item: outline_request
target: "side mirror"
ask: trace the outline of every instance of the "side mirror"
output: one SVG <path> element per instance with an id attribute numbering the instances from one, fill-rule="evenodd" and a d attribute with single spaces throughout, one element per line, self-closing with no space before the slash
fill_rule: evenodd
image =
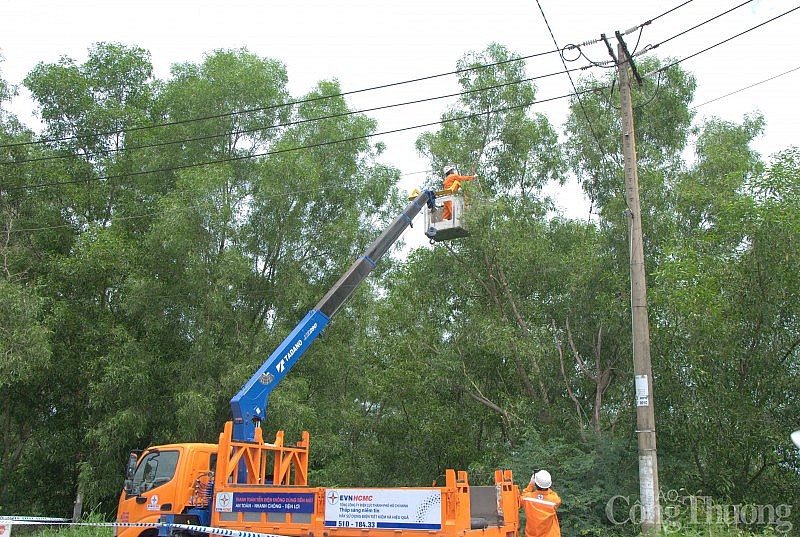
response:
<path id="1" fill-rule="evenodd" d="M 139 454 L 136 452 L 130 452 L 128 460 L 126 467 L 126 475 L 125 473 L 126 480 L 132 480 L 134 476 L 136 470 Z"/>
<path id="2" fill-rule="evenodd" d="M 794 444 L 799 448 L 800 448 L 800 430 L 796 431 L 791 434 L 791 439 Z"/>

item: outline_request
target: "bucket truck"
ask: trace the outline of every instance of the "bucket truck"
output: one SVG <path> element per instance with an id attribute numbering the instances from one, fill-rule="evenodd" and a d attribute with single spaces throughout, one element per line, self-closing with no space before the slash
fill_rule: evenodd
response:
<path id="1" fill-rule="evenodd" d="M 232 535 L 244 537 L 265 534 L 302 537 L 417 537 L 423 535 L 442 537 L 515 537 L 519 528 L 518 486 L 514 485 L 510 470 L 496 470 L 492 485 L 471 486 L 465 471 L 446 470 L 444 485 L 428 487 L 380 488 L 315 488 L 308 483 L 309 435 L 306 431 L 295 444 L 287 443 L 281 430 L 272 442 L 265 442 L 260 425 L 264 420 L 269 395 L 316 339 L 333 316 L 422 209 L 436 211 L 434 191 L 424 191 L 418 194 L 329 290 L 231 400 L 232 420 L 226 423 L 217 443 L 179 443 L 150 447 L 129 457 L 123 489 L 119 499 L 116 532 L 117 537 L 154 537 L 158 535 Z M 425 230 L 430 239 L 436 230 Z"/>

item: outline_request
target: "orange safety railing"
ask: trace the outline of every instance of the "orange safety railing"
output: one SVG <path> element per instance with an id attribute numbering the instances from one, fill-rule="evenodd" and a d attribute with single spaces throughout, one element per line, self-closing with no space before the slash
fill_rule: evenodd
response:
<path id="1" fill-rule="evenodd" d="M 217 470 L 217 484 L 222 487 L 226 484 L 266 485 L 264 484 L 308 486 L 308 466 L 309 436 L 308 432 L 303 432 L 301 441 L 295 446 L 284 446 L 284 432 L 278 430 L 274 444 L 264 443 L 261 428 L 256 429 L 254 442 L 235 441 L 232 439 L 233 423 L 228 421 L 220 435 Z M 246 469 L 246 483 L 240 482 L 238 470 L 242 464 Z M 271 469 L 271 474 L 266 473 Z"/>

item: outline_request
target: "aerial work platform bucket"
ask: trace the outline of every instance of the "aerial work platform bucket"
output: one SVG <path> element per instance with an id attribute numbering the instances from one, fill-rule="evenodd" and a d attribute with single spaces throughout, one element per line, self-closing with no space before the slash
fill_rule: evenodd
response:
<path id="1" fill-rule="evenodd" d="M 434 242 L 444 241 L 458 238 L 468 236 L 469 233 L 464 226 L 463 216 L 465 207 L 464 196 L 460 193 L 453 193 L 449 191 L 436 192 L 435 209 L 426 209 L 424 213 L 424 223 L 427 236 Z M 447 201 L 452 202 L 452 217 L 446 220 L 442 218 L 444 203 Z"/>
<path id="2" fill-rule="evenodd" d="M 469 233 L 465 226 L 464 214 L 466 206 L 464 193 L 448 189 L 432 193 L 428 203 L 433 200 L 433 208 L 429 205 L 423 208 L 424 218 L 424 233 L 430 239 L 431 243 L 445 241 L 468 236 Z M 444 206 L 448 201 L 451 205 L 451 218 L 443 219 Z M 408 199 L 413 200 L 421 193 L 416 188 Z"/>

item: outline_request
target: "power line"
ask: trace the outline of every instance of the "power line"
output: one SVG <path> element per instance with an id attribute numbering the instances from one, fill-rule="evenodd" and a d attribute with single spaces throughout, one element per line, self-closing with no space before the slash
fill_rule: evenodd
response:
<path id="1" fill-rule="evenodd" d="M 590 133 L 596 144 L 601 156 L 601 161 L 608 167 L 608 158 L 604 149 L 595 130 L 594 125 L 586 109 L 571 75 L 567 73 L 576 98 L 589 128 Z M 559 48 L 557 41 L 539 0 L 535 0 L 543 18 L 552 40 L 555 46 Z M 568 71 L 563 54 L 559 54 L 563 67 Z M 591 215 L 591 207 L 590 212 Z"/>
<path id="2" fill-rule="evenodd" d="M 473 117 L 483 116 L 487 112 L 482 112 L 439 121 L 361 136 L 324 142 L 310 145 L 271 151 L 250 155 L 244 155 L 199 163 L 113 175 L 101 176 L 93 178 L 69 181 L 56 182 L 5 188 L 6 191 L 12 191 L 82 183 L 89 181 L 95 181 L 106 180 L 186 169 L 228 162 L 237 161 L 304 149 L 309 149 L 384 135 L 433 126 Z M 684 58 L 671 63 L 645 75 L 651 76 L 689 59 L 690 59 L 774 21 L 800 8 L 798 6 L 781 14 L 693 54 Z M 576 96 L 581 103 L 580 94 L 599 89 L 607 89 L 611 86 L 605 86 L 579 91 L 576 88 L 574 93 L 515 106 L 497 109 L 489 112 L 497 112 L 526 107 L 535 104 Z M 600 148 L 599 141 L 595 138 Z"/>
<path id="3" fill-rule="evenodd" d="M 422 128 L 445 123 L 451 121 L 484 115 L 487 112 L 480 112 L 482 113 L 463 116 L 456 118 L 391 130 L 368 135 L 338 140 L 334 140 L 306 146 L 301 146 L 279 150 L 271 151 L 249 155 L 242 155 L 225 159 L 221 159 L 199 163 L 136 172 L 132 172 L 124 174 L 101 176 L 94 178 L 71 181 L 57 182 L 6 188 L 7 191 L 26 189 L 41 188 L 60 185 L 82 183 L 82 182 L 113 179 L 125 177 L 178 170 L 246 159 L 253 158 L 302 149 L 308 149 L 313 148 L 362 139 L 367 139 L 373 137 Z M 653 72 L 645 76 L 647 76 L 657 73 L 686 60 L 694 57 L 760 27 L 788 14 L 800 8 L 799 6 L 784 13 L 718 43 L 700 51 L 692 55 L 676 61 Z M 579 95 L 589 90 L 581 91 L 577 90 L 570 75 L 570 80 L 573 84 L 574 93 L 548 99 L 536 101 L 513 107 L 501 108 L 491 112 L 495 112 L 530 106 L 534 104 L 549 101 L 576 96 L 581 106 L 583 105 Z M 492 64 L 486 64 L 482 67 L 492 66 L 519 60 L 523 58 L 515 58 Z M 552 74 L 561 74 L 565 73 L 569 75 L 569 69 L 565 69 L 565 71 Z M 557 47 L 558 45 L 551 31 L 551 35 Z M 455 73 L 467 71 L 468 69 L 455 71 Z M 586 66 L 577 70 L 581 70 L 590 67 Z M 595 135 L 596 143 L 600 144 Z M 26 145 L 24 144 L 10 144 L 13 145 Z M 377 87 L 385 87 L 390 85 L 385 85 Z M 549 30 L 549 24 L 545 18 L 547 24 Z M 524 57 L 529 58 L 536 55 Z M 1 148 L 10 146 L 0 146 Z M 470 90 L 472 91 L 481 91 L 480 90 Z M 414 80 L 422 80 L 423 78 Z"/>
<path id="4" fill-rule="evenodd" d="M 482 87 L 470 90 L 433 97 L 418 99 L 404 102 L 345 112 L 273 125 L 206 135 L 127 147 L 113 148 L 98 152 L 80 154 L 54 155 L 9 161 L 0 162 L 0 165 L 14 165 L 28 163 L 79 157 L 86 158 L 97 156 L 103 156 L 113 153 L 166 146 L 206 140 L 228 136 L 245 134 L 270 130 L 343 117 L 427 102 L 478 93 L 529 82 L 563 74 L 567 71 L 558 71 L 551 73 L 545 74 L 505 83 Z M 591 68 L 591 64 L 569 70 L 568 71 L 581 71 Z"/>
<path id="5" fill-rule="evenodd" d="M 264 107 L 260 107 L 168 122 L 86 134 L 44 139 L 33 141 L 8 144 L 0 144 L 0 149 L 73 140 L 89 137 L 101 137 L 202 121 L 222 118 L 285 107 L 398 86 L 495 66 L 517 61 L 523 61 L 533 58 L 559 52 L 564 64 L 563 51 L 568 48 L 576 48 L 600 42 L 596 39 L 587 41 L 579 45 L 568 45 L 562 48 L 480 65 L 439 74 L 425 76 L 398 82 L 390 83 L 347 92 L 292 101 Z M 104 153 L 182 143 L 186 141 L 195 141 L 233 134 L 252 132 L 260 129 L 252 129 L 243 131 L 230 132 L 205 136 L 128 148 L 110 149 Z M 623 35 L 640 28 L 694 1 L 687 1 L 627 31 Z M 74 155 L 62 155 L 15 161 L 14 163 L 30 162 L 60 158 L 68 158 Z M 703 23 L 643 51 L 650 50 L 706 23 Z M 365 110 L 369 111 L 426 101 L 421 100 Z M 542 9 L 539 5 L 554 44 L 559 47 Z M 270 129 L 287 125 L 277 125 Z M 752 1 L 749 0 L 736 8 Z M 0 162 L 0 164 L 7 164 L 10 162 Z M 445 98 L 453 95 L 438 97 Z M 82 156 L 94 156 L 91 154 Z M 438 98 L 426 99 L 433 100 Z"/>
<path id="6" fill-rule="evenodd" d="M 332 191 L 347 188 L 341 185 L 327 185 L 313 188 L 298 189 L 294 189 L 288 194 L 283 192 L 259 198 L 265 200 L 284 198 L 292 194 L 303 193 L 319 192 L 327 190 Z M 74 224 L 59 224 L 59 225 L 36 227 L 38 228 L 23 228 L 6 230 L 6 233 L 24 233 L 53 230 L 56 229 L 73 228 Z M 156 216 L 164 212 L 152 212 L 138 215 L 116 216 L 110 218 L 108 222 L 113 222 L 127 220 L 134 220 Z M 399 174 L 400 177 L 429 173 L 434 170 L 429 169 L 412 172 L 408 172 Z M 196 205 L 178 207 L 179 210 L 198 209 L 202 207 Z"/>
<path id="7" fill-rule="evenodd" d="M 485 116 L 487 112 L 483 111 L 478 113 L 468 114 L 432 122 L 375 133 L 333 140 L 288 148 L 267 151 L 253 154 L 236 156 L 196 163 L 110 175 L 66 181 L 62 181 L 10 187 L 6 187 L 2 190 L 9 191 L 28 190 L 73 184 L 77 184 L 145 175 L 153 173 L 161 173 L 239 161 L 308 149 L 312 149 L 342 143 L 368 139 L 380 136 L 439 125 L 472 118 Z M 489 110 L 489 113 L 504 112 L 571 97 L 575 95 L 571 93 L 565 95 Z M 587 89 L 580 93 L 594 91 L 594 89 Z"/>
<path id="8" fill-rule="evenodd" d="M 654 45 L 648 45 L 640 51 L 632 53 L 631 56 L 636 57 L 643 55 L 668 42 L 705 25 L 753 1 L 754 0 L 746 0 L 746 1 L 734 7 L 690 28 L 672 36 Z M 621 37 L 627 35 L 639 29 L 640 33 L 635 49 L 637 49 L 641 38 L 644 27 L 661 17 L 666 15 L 690 3 L 695 0 L 687 0 L 687 1 L 667 11 L 656 17 L 625 31 L 620 33 Z M 576 59 L 582 56 L 593 65 L 598 67 L 607 68 L 616 67 L 613 61 L 596 62 L 590 59 L 582 50 L 580 45 L 567 45 L 562 50 L 562 60 L 564 57 L 563 51 L 567 50 L 576 49 L 580 55 L 574 59 Z"/>
<path id="9" fill-rule="evenodd" d="M 646 22 L 645 24 L 648 24 L 653 22 L 658 19 L 670 14 L 678 9 L 683 7 L 692 2 L 694 0 L 687 0 L 679 5 L 666 11 L 660 14 Z"/>
<path id="10" fill-rule="evenodd" d="M 758 24 L 748 29 L 743 31 L 695 53 L 673 62 L 645 75 L 646 76 L 650 76 L 678 64 L 695 57 L 750 32 L 800 9 L 800 5 L 789 10 L 768 20 Z M 641 53 L 645 53 L 644 49 Z"/>
<path id="11" fill-rule="evenodd" d="M 668 38 L 654 45 L 650 45 L 648 46 L 637 54 L 643 54 L 652 50 L 672 40 L 682 36 L 715 20 L 736 10 L 753 1 L 754 0 L 746 0 L 746 1 L 726 11 L 708 19 L 690 28 Z"/>
<path id="12" fill-rule="evenodd" d="M 691 107 L 692 109 L 696 109 L 703 106 L 723 99 L 760 85 L 778 78 L 796 71 L 800 70 L 800 66 L 794 68 L 779 74 L 744 87 L 731 92 L 716 98 L 712 99 Z"/>
<path id="13" fill-rule="evenodd" d="M 660 18 L 665 16 L 685 6 L 694 0 L 687 0 L 679 5 L 664 12 L 659 15 L 648 20 L 621 33 L 624 36 L 634 32 L 637 30 L 640 30 L 645 26 L 649 25 Z"/>
<path id="14" fill-rule="evenodd" d="M 781 77 L 796 71 L 800 70 L 800 66 L 794 68 L 768 78 L 694 106 L 689 108 L 696 109 L 700 107 L 723 99 Z M 8 233 L 28 233 L 73 227 L 73 224 L 61 224 L 59 225 L 38 227 L 36 228 L 22 228 L 9 230 Z M 155 216 L 162 213 L 155 212 L 139 215 L 135 215 L 112 217 L 110 221 L 133 220 Z M 345 188 L 341 186 L 336 185 L 332 186 L 323 186 L 315 188 L 303 189 L 293 191 L 293 193 L 297 192 L 304 193 L 334 189 Z M 433 170 L 428 169 L 400 174 L 401 177 L 426 173 L 430 173 Z M 270 196 L 263 198 L 267 200 L 275 198 L 285 197 L 286 193 L 281 193 Z M 179 209 L 184 210 L 199 208 L 198 206 L 186 206 Z M 607 89 L 609 85 L 604 88 L 595 88 L 598 89 Z M 27 187 L 17 187 L 17 189 L 22 189 Z"/>
<path id="15" fill-rule="evenodd" d="M 294 100 L 279 104 L 212 115 L 128 128 L 82 135 L 77 135 L 8 144 L 0 144 L 0 149 L 6 148 L 73 140 L 93 136 L 109 136 L 144 130 L 152 129 L 214 119 L 219 119 L 239 115 L 270 110 L 328 99 L 336 98 L 408 84 L 420 82 L 461 73 L 493 67 L 516 61 L 522 61 L 559 52 L 559 50 L 552 50 L 480 65 L 439 74 L 425 76 L 398 82 L 389 83 L 381 85 L 324 96 L 313 97 L 306 99 Z"/>

